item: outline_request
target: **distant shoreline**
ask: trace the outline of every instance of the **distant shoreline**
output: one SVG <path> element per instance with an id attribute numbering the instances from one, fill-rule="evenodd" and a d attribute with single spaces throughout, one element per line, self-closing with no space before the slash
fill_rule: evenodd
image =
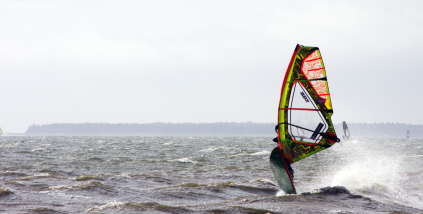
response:
<path id="1" fill-rule="evenodd" d="M 181 136 L 191 135 L 200 136 L 267 136 L 274 135 L 274 129 L 275 125 L 272 123 L 255 123 L 251 122 L 239 123 L 232 122 L 230 123 L 160 123 L 134 124 L 122 123 L 118 124 L 102 123 L 86 123 L 76 124 L 68 123 L 39 125 L 31 125 L 24 134 L 27 136 L 33 136 L 56 135 L 67 136 L 71 135 L 82 136 L 98 135 L 103 136 L 109 135 L 128 136 L 174 136 L 172 135 Z"/>
<path id="2" fill-rule="evenodd" d="M 218 137 L 272 137 L 272 138 L 276 136 L 276 134 L 219 134 L 197 133 L 70 133 L 72 134 L 64 133 L 47 133 L 49 134 L 43 133 L 32 133 L 34 134 L 26 135 L 28 134 L 14 135 L 15 136 L 123 136 L 121 137 L 128 136 L 134 136 L 157 137 L 161 136 L 166 137 L 189 137 L 193 136 L 193 137 L 197 136 L 199 137 L 203 136 L 205 137 L 209 136 Z M 10 135 L 5 135 L 8 136 L 12 136 Z"/>
<path id="3" fill-rule="evenodd" d="M 5 132 L 5 134 L 4 132 L 2 136 L 25 136 L 25 133 L 19 133 Z"/>
<path id="4" fill-rule="evenodd" d="M 5 133 L 7 137 L 12 134 L 28 136 L 270 136 L 276 136 L 274 129 L 276 123 L 263 123 L 245 122 L 241 123 L 231 122 L 219 122 L 215 123 L 154 123 L 138 124 L 120 123 L 116 124 L 106 123 L 63 123 L 39 125 L 30 125 L 25 133 Z M 349 128 L 352 137 L 384 137 L 405 138 L 408 129 L 410 132 L 410 138 L 423 138 L 423 125 L 418 125 L 395 123 L 348 123 Z M 343 134 L 342 123 L 337 123 L 335 127 L 338 137 L 341 138 Z"/>

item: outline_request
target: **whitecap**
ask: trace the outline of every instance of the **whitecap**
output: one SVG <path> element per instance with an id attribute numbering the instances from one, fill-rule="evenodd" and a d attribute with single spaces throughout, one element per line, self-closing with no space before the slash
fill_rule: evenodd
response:
<path id="1" fill-rule="evenodd" d="M 4 195 L 14 194 L 8 187 L 1 187 L 0 190 L 0 196 L 6 196 Z"/>
<path id="2" fill-rule="evenodd" d="M 277 197 L 288 195 L 282 190 L 279 190 L 276 194 Z"/>
<path id="3" fill-rule="evenodd" d="M 205 149 L 199 150 L 199 152 L 209 152 L 221 149 L 224 150 L 226 150 L 231 149 L 225 146 L 221 146 L 223 147 L 212 147 Z"/>
<path id="4" fill-rule="evenodd" d="M 259 182 L 265 184 L 269 184 L 275 186 L 277 186 L 277 184 L 276 184 L 271 180 L 264 178 L 259 179 L 250 181 L 250 183 Z"/>
<path id="5" fill-rule="evenodd" d="M 210 148 L 199 150 L 199 152 L 209 152 L 214 151 L 220 148 L 216 147 L 212 147 Z"/>
<path id="6" fill-rule="evenodd" d="M 91 209 L 86 210 L 86 212 L 93 211 L 101 211 L 106 209 L 111 208 L 121 209 L 124 204 L 123 202 L 117 202 L 116 200 L 114 201 L 101 206 L 96 206 L 93 208 L 89 208 Z"/>
<path id="7" fill-rule="evenodd" d="M 43 177 L 48 177 L 51 175 L 48 173 L 41 173 L 39 174 L 34 175 L 30 176 L 22 177 L 15 179 L 18 180 L 30 180 Z"/>
<path id="8" fill-rule="evenodd" d="M 197 162 L 193 161 L 186 157 L 182 158 L 173 160 L 174 161 L 184 163 L 195 163 Z"/>
<path id="9" fill-rule="evenodd" d="M 124 178 L 131 178 L 131 176 L 125 173 L 121 173 L 123 174 L 119 174 L 118 176 Z"/>
<path id="10" fill-rule="evenodd" d="M 256 152 L 249 155 L 255 156 L 262 155 L 266 155 L 270 154 L 270 152 L 266 150 L 262 150 L 264 151 Z"/>

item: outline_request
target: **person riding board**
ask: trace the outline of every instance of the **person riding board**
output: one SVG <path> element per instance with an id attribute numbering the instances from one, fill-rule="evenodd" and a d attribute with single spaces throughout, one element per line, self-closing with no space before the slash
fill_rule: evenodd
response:
<path id="1" fill-rule="evenodd" d="M 285 163 L 287 167 L 289 172 L 292 179 L 294 179 L 294 171 L 289 160 L 288 159 L 284 157 Z M 278 139 L 276 136 L 273 140 L 273 142 L 274 142 L 278 143 L 278 147 L 280 148 L 280 150 L 282 153 L 283 155 L 283 149 L 281 148 L 279 146 Z"/>

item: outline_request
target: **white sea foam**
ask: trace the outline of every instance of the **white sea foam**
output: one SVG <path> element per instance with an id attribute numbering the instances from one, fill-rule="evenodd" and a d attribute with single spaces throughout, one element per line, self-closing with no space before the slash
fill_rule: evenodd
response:
<path id="1" fill-rule="evenodd" d="M 286 195 L 286 194 L 283 190 L 279 190 L 276 194 L 277 197 Z"/>
<path id="2" fill-rule="evenodd" d="M 283 190 L 279 190 L 276 194 L 277 197 L 285 196 L 283 197 L 289 196 L 287 197 L 291 196 L 295 196 L 295 194 L 286 194 Z"/>
<path id="3" fill-rule="evenodd" d="M 182 158 L 173 160 L 174 161 L 184 163 L 195 163 L 197 162 L 193 161 L 186 157 Z"/>
<path id="4" fill-rule="evenodd" d="M 395 186 L 399 178 L 397 169 L 399 166 L 398 161 L 394 160 L 389 157 L 383 157 L 379 156 L 373 158 L 369 157 L 350 163 L 346 164 L 342 169 L 335 174 L 332 180 L 332 186 L 344 186 L 350 189 L 364 190 L 362 188 L 372 188 L 376 187 L 381 188 L 386 188 L 389 186 Z"/>
<path id="5" fill-rule="evenodd" d="M 51 175 L 48 173 L 41 173 L 39 174 L 38 174 L 30 176 L 21 177 L 16 179 L 17 180 L 30 180 L 43 177 L 48 177 Z"/>
<path id="6" fill-rule="evenodd" d="M 336 148 L 337 152 L 343 156 L 342 162 L 339 162 L 335 168 L 337 168 L 333 173 L 331 181 L 331 186 L 345 186 L 347 189 L 352 190 L 363 191 L 369 188 L 392 188 L 396 187 L 401 178 L 399 173 L 400 165 L 402 161 L 402 157 L 398 155 L 392 155 L 389 151 L 381 151 L 382 144 L 378 141 L 366 141 L 354 140 L 354 141 L 344 146 Z"/>
<path id="7" fill-rule="evenodd" d="M 222 147 L 212 147 L 205 149 L 199 150 L 199 152 L 209 152 L 219 150 L 221 150 L 219 149 L 226 150 L 230 148 L 224 146 Z"/>
<path id="8" fill-rule="evenodd" d="M 259 182 L 265 184 L 269 184 L 274 186 L 278 186 L 279 185 L 275 183 L 271 180 L 264 178 L 261 178 L 261 179 L 248 181 L 251 183 Z"/>
<path id="9" fill-rule="evenodd" d="M 410 190 L 404 189 L 410 184 L 404 184 L 407 182 L 411 184 L 415 183 L 408 180 L 406 172 L 414 168 L 410 164 L 410 159 L 415 160 L 419 155 L 409 155 L 397 154 L 403 148 L 389 149 L 384 149 L 397 142 L 393 140 L 389 141 L 384 139 L 376 139 L 378 140 L 357 141 L 350 145 L 346 144 L 343 148 L 336 148 L 337 152 L 344 154 L 342 160 L 333 167 L 334 169 L 326 174 L 326 178 L 331 180 L 327 183 L 333 186 L 344 186 L 353 193 L 366 196 L 387 203 L 396 202 L 408 206 L 412 205 L 419 208 L 423 208 L 422 197 L 414 194 Z"/>
<path id="10" fill-rule="evenodd" d="M 264 151 L 256 152 L 249 155 L 255 156 L 262 155 L 266 155 L 270 154 L 270 152 L 266 150 L 262 150 Z"/>
<path id="11" fill-rule="evenodd" d="M 210 148 L 199 150 L 199 152 L 209 152 L 214 151 L 218 149 L 220 149 L 216 147 L 212 147 Z"/>
<path id="12" fill-rule="evenodd" d="M 124 178 L 131 178 L 131 176 L 125 173 L 121 173 L 123 174 L 119 174 L 118 176 Z"/>
<path id="13" fill-rule="evenodd" d="M 123 202 L 117 202 L 116 200 L 114 201 L 101 206 L 96 206 L 93 208 L 89 208 L 91 209 L 86 210 L 87 212 L 92 211 L 101 211 L 105 210 L 109 208 L 112 208 L 121 209 L 124 204 Z"/>

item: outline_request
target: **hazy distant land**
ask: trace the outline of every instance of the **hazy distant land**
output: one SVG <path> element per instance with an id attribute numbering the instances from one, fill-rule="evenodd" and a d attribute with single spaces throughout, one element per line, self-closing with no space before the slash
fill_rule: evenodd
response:
<path id="1" fill-rule="evenodd" d="M 237 123 L 233 122 L 225 123 L 222 122 L 218 123 L 148 123 L 144 124 L 126 123 L 113 124 L 109 123 L 63 123 L 40 125 L 31 125 L 24 134 L 27 136 L 48 136 L 52 135 L 65 136 L 102 136 L 107 135 L 111 136 L 122 135 L 131 136 L 129 135 L 162 136 L 182 136 L 186 135 L 207 136 L 211 135 L 220 136 L 276 136 L 274 129 L 276 123 L 257 123 L 251 122 Z M 423 138 L 423 125 L 416 125 L 396 123 L 349 123 L 348 125 L 352 137 L 387 137 L 404 138 L 408 129 L 412 138 Z M 335 124 L 335 128 L 340 139 L 343 133 L 342 124 Z"/>
<path id="2" fill-rule="evenodd" d="M 153 136 L 162 135 L 230 135 L 234 136 L 241 135 L 271 135 L 275 126 L 271 123 L 254 123 L 250 122 L 242 123 L 173 123 L 162 123 L 159 122 L 155 123 L 138 124 L 122 123 L 117 124 L 103 123 L 84 123 L 76 124 L 68 123 L 39 125 L 31 125 L 25 133 L 25 135 L 155 135 Z"/>

